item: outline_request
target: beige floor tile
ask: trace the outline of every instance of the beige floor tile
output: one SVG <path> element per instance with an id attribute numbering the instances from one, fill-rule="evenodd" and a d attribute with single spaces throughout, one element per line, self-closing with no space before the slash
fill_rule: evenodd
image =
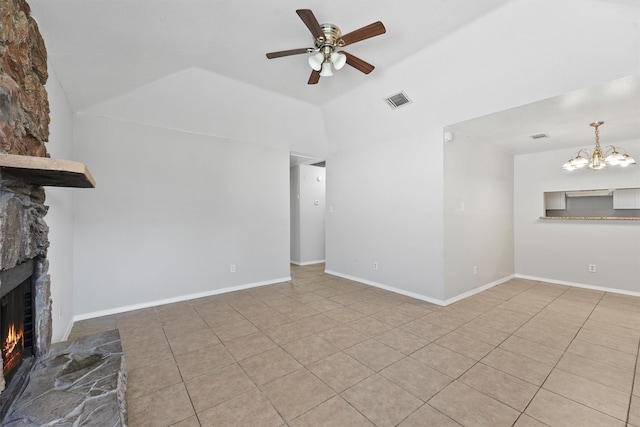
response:
<path id="1" fill-rule="evenodd" d="M 404 357 L 404 355 L 388 346 L 373 339 L 369 339 L 343 351 L 376 372 L 381 370 Z"/>
<path id="2" fill-rule="evenodd" d="M 425 402 L 440 391 L 449 384 L 452 380 L 449 376 L 445 375 L 426 365 L 410 357 L 406 357 L 381 371 L 380 374 L 392 382 Z"/>
<path id="3" fill-rule="evenodd" d="M 171 427 L 201 427 L 201 425 L 199 421 L 198 422 L 198 417 L 194 415 L 184 420 L 183 420 L 171 425 Z"/>
<path id="4" fill-rule="evenodd" d="M 399 328 L 405 331 L 414 334 L 430 342 L 435 340 L 443 336 L 451 331 L 450 329 L 441 327 L 427 321 L 426 321 L 424 317 L 406 324 Z"/>
<path id="5" fill-rule="evenodd" d="M 635 311 L 626 311 L 622 309 L 611 307 L 606 307 L 599 305 L 590 316 L 590 319 L 619 326 L 625 327 L 637 330 L 640 330 L 640 310 L 636 309 Z"/>
<path id="6" fill-rule="evenodd" d="M 144 327 L 154 324 L 159 324 L 160 320 L 154 307 L 150 307 L 116 314 L 116 325 L 118 329 L 131 326 Z"/>
<path id="7" fill-rule="evenodd" d="M 399 427 L 460 427 L 460 424 L 438 411 L 429 405 L 425 404 L 399 424 Z"/>
<path id="8" fill-rule="evenodd" d="M 512 426 L 520 414 L 520 412 L 458 381 L 454 381 L 428 402 L 431 406 L 463 425 L 480 427 L 485 426 L 489 427 Z"/>
<path id="9" fill-rule="evenodd" d="M 198 417 L 200 421 L 200 426 L 204 427 L 225 426 L 252 426 L 275 427 L 283 425 L 284 421 L 266 398 L 262 394 L 258 389 L 253 389 L 204 411 L 198 413 Z"/>
<path id="10" fill-rule="evenodd" d="M 616 389 L 623 392 L 630 392 L 633 381 L 633 377 L 629 375 L 629 371 L 614 367 L 589 358 L 582 357 L 573 353 L 565 353 L 557 365 L 556 368 L 602 384 Z"/>
<path id="11" fill-rule="evenodd" d="M 512 352 L 551 366 L 554 366 L 562 356 L 563 351 L 553 348 L 547 346 L 538 342 L 532 341 L 518 336 L 512 335 L 501 344 L 499 348 Z"/>
<path id="12" fill-rule="evenodd" d="M 415 317 L 411 315 L 398 310 L 395 306 L 393 306 L 373 314 L 370 316 L 385 323 L 393 327 L 398 327 L 411 321 L 415 320 Z"/>
<path id="13" fill-rule="evenodd" d="M 425 306 L 420 304 L 420 303 L 416 301 L 414 302 L 406 303 L 406 302 L 399 305 L 394 309 L 400 312 L 409 316 L 413 319 L 417 319 L 433 312 L 434 310 Z"/>
<path id="14" fill-rule="evenodd" d="M 182 334 L 168 337 L 169 344 L 173 353 L 175 356 L 192 352 L 203 348 L 207 348 L 221 343 L 220 341 L 214 332 L 210 328 L 203 329 L 187 330 Z"/>
<path id="15" fill-rule="evenodd" d="M 633 355 L 615 350 L 602 346 L 577 339 L 575 339 L 568 348 L 567 352 L 585 357 L 622 369 L 633 371 L 636 363 L 636 357 Z"/>
<path id="16" fill-rule="evenodd" d="M 227 323 L 231 323 L 241 321 L 246 319 L 233 308 L 227 310 L 208 312 L 201 315 L 202 319 L 211 327 Z"/>
<path id="17" fill-rule="evenodd" d="M 355 385 L 342 393 L 342 397 L 372 422 L 375 426 L 395 426 L 419 408 L 423 402 L 380 375 L 376 374 Z"/>
<path id="18" fill-rule="evenodd" d="M 520 416 L 514 425 L 514 427 L 549 427 L 545 424 L 525 414 L 521 414 Z"/>
<path id="19" fill-rule="evenodd" d="M 221 367 L 232 364 L 236 361 L 221 343 L 209 348 L 205 348 L 186 354 L 180 355 L 175 358 L 182 376 L 185 380 L 213 371 Z"/>
<path id="20" fill-rule="evenodd" d="M 340 322 L 324 314 L 321 313 L 298 320 L 299 325 L 313 333 L 317 333 L 340 325 Z"/>
<path id="21" fill-rule="evenodd" d="M 375 373 L 373 371 L 353 358 L 342 352 L 338 352 L 308 366 L 309 370 L 331 388 L 338 393 L 343 391 Z"/>
<path id="22" fill-rule="evenodd" d="M 482 363 L 529 382 L 537 386 L 541 385 L 551 371 L 552 367 L 520 355 L 497 348 L 482 359 Z"/>
<path id="23" fill-rule="evenodd" d="M 261 385 L 290 373 L 303 367 L 293 357 L 279 347 L 245 359 L 239 363 L 256 385 Z"/>
<path id="24" fill-rule="evenodd" d="M 292 427 L 309 427 L 326 426 L 373 427 L 372 423 L 339 396 L 335 396 L 296 418 L 288 424 Z"/>
<path id="25" fill-rule="evenodd" d="M 470 358 L 433 343 L 411 354 L 411 357 L 443 373 L 452 378 L 457 378 L 474 365 L 476 361 Z"/>
<path id="26" fill-rule="evenodd" d="M 472 321 L 455 330 L 455 332 L 478 340 L 494 346 L 501 344 L 506 339 L 510 336 L 509 333 L 504 332 L 481 325 L 475 321 Z"/>
<path id="27" fill-rule="evenodd" d="M 494 346 L 456 332 L 452 332 L 435 341 L 435 343 L 439 345 L 475 360 L 480 360 L 486 355 L 494 349 Z"/>
<path id="28" fill-rule="evenodd" d="M 138 398 L 127 398 L 128 410 L 128 421 L 130 426 L 151 427 L 160 427 L 169 426 L 186 419 L 194 415 L 193 407 L 183 383 L 179 383 L 150 394 L 142 396 Z"/>
<path id="29" fill-rule="evenodd" d="M 393 328 L 389 325 L 379 320 L 369 316 L 352 321 L 348 323 L 348 326 L 362 333 L 372 337 L 379 335 Z"/>
<path id="30" fill-rule="evenodd" d="M 405 331 L 399 328 L 395 328 L 375 337 L 375 339 L 406 355 L 410 354 L 430 343 L 428 341 L 418 336 Z"/>
<path id="31" fill-rule="evenodd" d="M 523 411 L 531 400 L 537 391 L 538 387 L 518 378 L 486 365 L 478 363 L 458 379 L 460 381 L 489 396 L 519 411 Z"/>
<path id="32" fill-rule="evenodd" d="M 542 389 L 536 395 L 525 411 L 526 414 L 550 426 L 567 427 L 583 426 L 596 427 L 623 427 L 625 423 L 596 410 L 592 409 L 547 390 Z"/>
<path id="33" fill-rule="evenodd" d="M 556 369 L 552 372 L 543 385 L 543 388 L 572 400 L 621 420 L 626 420 L 630 393 L 626 393 L 601 384 L 561 370 Z"/>
<path id="34" fill-rule="evenodd" d="M 165 388 L 172 385 L 180 383 L 183 381 L 176 363 L 172 358 L 165 361 L 133 369 L 128 369 L 127 388 L 127 398 L 136 398 Z"/>
<path id="35" fill-rule="evenodd" d="M 585 328 L 581 329 L 576 338 L 585 341 L 634 355 L 638 353 L 638 347 L 639 337 L 634 334 L 626 334 L 623 332 L 616 333 L 621 327 L 605 328 L 599 330 L 586 326 Z"/>
<path id="36" fill-rule="evenodd" d="M 271 382 L 261 387 L 263 393 L 286 421 L 292 420 L 302 414 L 336 395 L 330 388 L 304 368 L 299 370 Z"/>
<path id="37" fill-rule="evenodd" d="M 340 350 L 317 335 L 311 335 L 285 344 L 281 347 L 295 358 L 299 362 L 305 366 L 324 358 L 339 351 Z"/>
<path id="38" fill-rule="evenodd" d="M 240 361 L 278 346 L 274 342 L 261 332 L 252 334 L 224 343 L 227 349 L 237 361 Z"/>
<path id="39" fill-rule="evenodd" d="M 187 380 L 185 383 L 194 408 L 198 413 L 238 396 L 255 388 L 253 381 L 247 375 L 238 364 L 233 364 L 218 369 L 212 372 Z"/>
<path id="40" fill-rule="evenodd" d="M 163 343 L 168 343 L 164 330 L 160 324 L 155 324 L 150 326 L 126 330 L 120 330 L 121 341 L 124 350 L 127 351 L 136 348 L 142 347 L 157 346 Z"/>
<path id="41" fill-rule="evenodd" d="M 445 329 L 453 330 L 467 323 L 470 319 L 460 317 L 451 312 L 445 312 L 442 310 L 428 314 L 420 319 Z"/>
<path id="42" fill-rule="evenodd" d="M 276 343 L 280 345 L 311 335 L 312 332 L 304 328 L 295 322 L 290 321 L 284 324 L 267 328 L 263 330 L 264 334 L 266 335 Z"/>
<path id="43" fill-rule="evenodd" d="M 365 316 L 365 314 L 351 308 L 347 307 L 341 307 L 336 309 L 325 312 L 324 314 L 340 322 L 345 323 L 358 319 Z"/>
<path id="44" fill-rule="evenodd" d="M 263 331 L 281 326 L 290 323 L 291 319 L 284 315 L 280 313 L 274 313 L 276 314 L 271 314 L 259 316 L 250 319 L 251 323 L 259 329 Z"/>
<path id="45" fill-rule="evenodd" d="M 124 348 L 124 353 L 127 369 L 133 369 L 167 360 L 173 360 L 174 356 L 166 339 L 155 342 L 150 342 L 144 347 L 140 347 L 138 346 L 132 349 Z"/>
<path id="46" fill-rule="evenodd" d="M 633 396 L 631 402 L 629 413 L 629 417 L 628 422 L 635 427 L 640 427 L 640 396 Z"/>
<path id="47" fill-rule="evenodd" d="M 514 336 L 522 338 L 544 346 L 550 348 L 555 349 L 562 353 L 567 348 L 574 338 L 575 333 L 570 333 L 545 326 L 532 324 L 529 322 L 515 332 L 514 331 Z"/>
<path id="48" fill-rule="evenodd" d="M 329 311 L 335 310 L 343 307 L 342 305 L 326 298 L 322 297 L 320 299 L 307 303 L 308 306 L 316 310 L 321 313 L 325 313 Z"/>
<path id="49" fill-rule="evenodd" d="M 532 317 L 530 314 L 518 312 L 498 307 L 491 310 L 491 311 L 479 316 L 476 320 L 481 325 L 504 332 L 513 333 Z"/>
<path id="50" fill-rule="evenodd" d="M 342 350 L 353 346 L 369 339 L 367 335 L 357 331 L 350 327 L 345 325 L 341 325 L 321 332 L 318 335 L 325 340 L 337 348 Z"/>
<path id="51" fill-rule="evenodd" d="M 252 323 L 245 319 L 227 323 L 220 324 L 212 327 L 213 330 L 222 342 L 226 342 L 255 333 L 260 331 Z"/>

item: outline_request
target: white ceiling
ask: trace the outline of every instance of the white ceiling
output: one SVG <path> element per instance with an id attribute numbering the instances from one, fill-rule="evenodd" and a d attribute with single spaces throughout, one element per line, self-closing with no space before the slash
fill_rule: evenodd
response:
<path id="1" fill-rule="evenodd" d="M 369 79 L 375 79 L 386 68 L 510 0 L 404 0 L 401 7 L 385 0 L 377 0 L 305 2 L 293 0 L 135 0 L 30 0 L 33 15 L 45 39 L 50 60 L 67 92 L 72 108 L 81 110 L 138 87 L 189 68 L 197 67 L 314 104 L 320 105 Z M 311 71 L 305 54 L 268 60 L 264 54 L 268 52 L 313 46 L 313 38 L 295 10 L 310 7 L 320 23 L 333 23 L 347 33 L 379 20 L 386 26 L 386 34 L 351 45 L 348 51 L 378 68 L 366 76 L 347 65 L 332 78 L 325 78 L 317 85 L 306 85 Z"/>
<path id="2" fill-rule="evenodd" d="M 321 106 L 362 84 L 384 78 L 385 70 L 461 28 L 513 0 L 404 0 L 397 2 L 382 0 L 327 0 L 315 3 L 290 0 L 30 0 L 31 9 L 45 40 L 50 61 L 74 111 L 81 112 L 142 88 L 162 91 L 162 80 L 195 68 L 205 71 L 188 75 L 217 75 L 314 105 Z M 600 132 L 603 143 L 640 139 L 640 76 L 633 76 L 552 99 L 494 114 L 452 126 L 454 133 L 472 135 L 515 154 L 547 150 L 549 142 L 553 141 L 553 149 L 582 145 L 592 140 L 593 131 L 583 117 L 606 121 Z M 302 8 L 311 8 L 320 22 L 336 24 L 346 33 L 378 20 L 383 22 L 387 30 L 386 34 L 349 46 L 349 52 L 377 66 L 371 74 L 365 75 L 348 66 L 315 85 L 306 85 L 310 71 L 305 54 L 268 60 L 265 52 L 312 46 L 313 38 L 294 10 Z M 638 9 L 638 0 L 597 0 L 602 3 Z M 534 142 L 528 137 L 536 133 L 547 133 L 551 139 Z"/>

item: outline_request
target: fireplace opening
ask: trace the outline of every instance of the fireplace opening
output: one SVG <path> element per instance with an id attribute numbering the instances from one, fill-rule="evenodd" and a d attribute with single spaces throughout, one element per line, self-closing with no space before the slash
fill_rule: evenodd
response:
<path id="1" fill-rule="evenodd" d="M 5 383 L 9 385 L 15 374 L 19 369 L 23 361 L 33 356 L 34 334 L 34 309 L 33 262 L 29 261 L 7 271 L 3 271 L 0 277 L 0 346 Z"/>
<path id="2" fill-rule="evenodd" d="M 3 374 L 6 382 L 9 384 L 13 376 L 23 359 L 31 356 L 33 343 L 32 336 L 32 330 L 33 322 L 32 315 L 33 311 L 32 306 L 31 278 L 29 278 L 5 295 L 0 298 L 0 342 L 2 346 L 1 352 L 3 363 Z"/>

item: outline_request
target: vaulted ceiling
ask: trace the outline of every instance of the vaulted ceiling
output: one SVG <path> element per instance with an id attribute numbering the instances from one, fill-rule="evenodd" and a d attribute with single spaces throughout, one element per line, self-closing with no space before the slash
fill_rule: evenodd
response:
<path id="1" fill-rule="evenodd" d="M 38 23 L 48 49 L 49 59 L 74 111 L 101 114 L 106 106 L 135 114 L 158 114 L 157 122 L 167 121 L 161 106 L 173 98 L 188 113 L 191 131 L 209 133 L 207 123 L 211 121 L 209 98 L 217 104 L 230 103 L 229 114 L 243 114 L 232 101 L 234 94 L 251 91 L 257 108 L 268 111 L 271 96 L 291 100 L 291 109 L 308 111 L 309 121 L 314 120 L 323 107 L 357 88 L 387 79 L 389 70 L 463 28 L 513 2 L 509 0 L 403 0 L 399 3 L 380 0 L 329 0 L 313 3 L 290 0 L 30 0 L 32 14 Z M 552 149 L 580 144 L 591 131 L 583 118 L 591 112 L 606 111 L 609 117 L 618 117 L 620 126 L 603 128 L 601 133 L 612 132 L 618 140 L 640 139 L 640 84 L 636 75 L 624 80 L 585 89 L 579 97 L 575 94 L 503 112 L 459 125 L 457 131 L 479 135 L 513 153 L 549 150 L 543 145 L 516 148 L 513 144 L 514 134 L 524 139 L 533 133 L 549 133 L 556 139 Z M 305 54 L 268 60 L 266 52 L 313 46 L 313 37 L 295 12 L 299 8 L 311 8 L 320 23 L 333 23 L 346 33 L 378 20 L 384 23 L 387 33 L 350 46 L 347 51 L 377 66 L 371 74 L 366 75 L 348 66 L 314 85 L 306 84 L 311 71 Z M 596 4 L 640 14 L 638 0 L 588 0 L 590 5 Z M 254 122 L 255 127 L 265 129 L 273 117 L 266 113 L 263 122 Z M 135 105 L 134 93 L 143 94 L 146 104 Z M 567 102 L 572 103 L 572 115 L 567 112 Z M 225 85 L 226 91 L 211 89 Z M 303 123 L 297 131 L 304 136 Z"/>

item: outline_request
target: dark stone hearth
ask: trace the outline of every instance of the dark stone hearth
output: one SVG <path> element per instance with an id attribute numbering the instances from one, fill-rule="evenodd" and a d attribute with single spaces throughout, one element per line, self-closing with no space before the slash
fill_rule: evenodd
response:
<path id="1" fill-rule="evenodd" d="M 127 419 L 125 398 L 126 386 L 126 373 L 119 332 L 114 330 L 76 340 L 52 345 L 50 353 L 36 361 L 28 377 L 26 386 L 20 395 L 15 399 L 3 421 L 3 426 L 80 425 L 113 426 L 127 426 Z"/>

